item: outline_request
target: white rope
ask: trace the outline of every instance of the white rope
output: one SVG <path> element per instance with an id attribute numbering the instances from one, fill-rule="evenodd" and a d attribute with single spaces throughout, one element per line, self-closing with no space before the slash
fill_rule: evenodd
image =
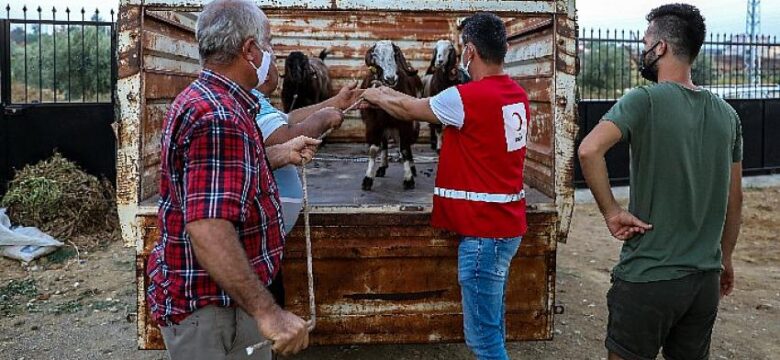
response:
<path id="1" fill-rule="evenodd" d="M 307 328 L 308 332 L 312 332 L 316 325 L 316 304 L 314 290 L 313 265 L 310 222 L 310 208 L 308 198 L 308 189 L 306 169 L 306 162 L 304 158 L 304 162 L 301 166 L 303 194 L 303 210 L 305 234 L 307 269 L 308 293 L 309 297 L 310 319 L 307 323 Z M 254 345 L 247 347 L 245 350 L 248 356 L 253 354 L 255 350 L 263 348 L 272 344 L 271 340 L 265 340 Z"/>
<path id="2" fill-rule="evenodd" d="M 312 332 L 316 325 L 316 304 L 314 290 L 313 263 L 311 237 L 310 210 L 308 195 L 308 188 L 306 166 L 307 162 L 305 158 L 301 166 L 303 195 L 303 211 L 306 249 L 307 271 L 308 291 L 309 297 L 310 319 L 307 323 L 307 331 Z M 245 350 L 248 356 L 253 354 L 255 350 L 263 348 L 272 344 L 271 340 L 265 340 L 254 345 L 247 347 Z M 360 98 L 356 102 L 346 109 L 342 111 L 342 115 L 357 108 L 364 99 Z M 327 136 L 334 129 L 329 129 L 319 137 L 320 140 Z M 297 94 L 295 94 L 293 104 L 297 99 Z"/>
<path id="3" fill-rule="evenodd" d="M 307 274 L 309 298 L 309 303 L 311 318 L 309 322 L 309 331 L 311 332 L 314 328 L 316 324 L 316 307 L 314 290 L 313 267 L 313 262 L 311 238 L 310 219 L 310 209 L 308 195 L 308 189 L 306 167 L 306 163 L 304 162 L 301 167 L 302 172 L 303 194 L 303 209 L 306 245 L 307 267 Z"/>

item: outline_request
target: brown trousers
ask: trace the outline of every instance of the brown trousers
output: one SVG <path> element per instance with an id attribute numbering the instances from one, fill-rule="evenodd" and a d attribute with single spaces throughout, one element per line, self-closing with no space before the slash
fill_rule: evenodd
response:
<path id="1" fill-rule="evenodd" d="M 252 356 L 247 356 L 245 348 L 264 340 L 257 327 L 256 321 L 240 308 L 228 308 L 213 306 L 208 306 L 194 312 L 178 324 L 160 328 L 169 354 L 172 360 L 231 359 L 272 360 L 271 346 L 269 346 L 255 351 Z"/>

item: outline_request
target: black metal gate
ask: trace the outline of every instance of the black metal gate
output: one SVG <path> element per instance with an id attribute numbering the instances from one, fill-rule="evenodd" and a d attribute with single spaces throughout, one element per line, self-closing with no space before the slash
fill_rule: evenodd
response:
<path id="1" fill-rule="evenodd" d="M 745 174 L 759 174 L 780 171 L 780 123 L 780 54 L 776 51 L 780 46 L 777 36 L 759 35 L 750 37 L 739 34 L 724 34 L 710 33 L 693 65 L 692 76 L 694 83 L 725 99 L 739 114 L 743 128 L 744 153 L 743 166 Z M 577 84 L 580 97 L 579 110 L 580 140 L 597 124 L 616 101 L 634 87 L 649 84 L 638 75 L 639 62 L 643 48 L 641 32 L 635 31 L 590 29 L 581 31 L 578 41 L 578 56 L 580 67 Z M 620 143 L 605 155 L 611 183 L 615 185 L 627 184 L 629 176 L 629 145 Z M 578 161 L 575 165 L 575 184 L 580 187 L 586 185 Z M 758 61 L 751 64 L 748 60 L 753 53 Z"/>
<path id="2" fill-rule="evenodd" d="M 51 10 L 51 20 L 43 20 L 43 10 L 39 7 L 30 20 L 25 6 L 23 19 L 0 19 L 0 109 L 0 196 L 4 193 L 8 182 L 13 176 L 15 170 L 50 157 L 56 150 L 89 173 L 115 181 L 116 140 L 111 125 L 114 120 L 114 100 L 116 73 L 114 12 L 110 11 L 111 21 L 102 21 L 97 11 L 87 20 L 83 9 L 73 15 L 82 20 L 71 20 L 71 10 L 65 8 L 66 20 L 57 20 L 56 9 Z"/>
<path id="3" fill-rule="evenodd" d="M 739 115 L 742 124 L 744 149 L 743 170 L 746 175 L 753 175 L 773 173 L 780 171 L 780 99 L 725 99 Z M 629 171 L 629 146 L 625 143 L 620 143 L 606 153 L 606 159 L 610 180 L 613 185 L 628 185 Z M 578 136 L 578 143 L 599 122 L 610 108 L 614 105 L 616 101 L 583 101 L 578 104 L 580 132 Z M 580 187 L 586 185 L 578 161 L 575 161 L 575 184 Z"/>

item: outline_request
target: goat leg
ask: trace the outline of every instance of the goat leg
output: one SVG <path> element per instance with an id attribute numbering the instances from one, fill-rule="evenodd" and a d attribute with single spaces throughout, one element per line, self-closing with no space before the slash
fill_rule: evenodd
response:
<path id="1" fill-rule="evenodd" d="M 387 138 L 383 138 L 382 142 L 380 154 L 380 165 L 376 173 L 376 177 L 385 177 L 389 165 L 388 154 L 388 143 Z"/>
<path id="2" fill-rule="evenodd" d="M 368 163 L 368 167 L 364 178 L 362 184 L 362 190 L 366 191 L 370 191 L 373 185 L 374 178 L 376 175 L 375 162 L 376 164 L 376 156 L 380 149 L 380 147 L 372 144 L 369 149 Z"/>
<path id="3" fill-rule="evenodd" d="M 413 161 L 411 149 L 408 145 L 400 152 L 402 153 L 404 170 L 404 177 L 403 186 L 404 190 L 410 190 L 415 188 L 414 173 L 416 173 L 416 168 L 413 172 Z"/>
<path id="4" fill-rule="evenodd" d="M 443 127 L 440 125 L 435 127 L 436 141 L 436 153 L 439 154 L 443 145 Z"/>
<path id="5" fill-rule="evenodd" d="M 436 126 L 435 124 L 429 124 L 430 140 L 431 151 L 432 150 L 437 150 L 437 139 L 438 141 Z"/>

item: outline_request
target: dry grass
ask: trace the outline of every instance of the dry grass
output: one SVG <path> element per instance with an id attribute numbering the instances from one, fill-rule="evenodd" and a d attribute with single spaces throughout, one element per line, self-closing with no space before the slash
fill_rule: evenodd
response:
<path id="1" fill-rule="evenodd" d="M 101 180 L 84 172 L 74 163 L 55 153 L 51 158 L 19 170 L 9 185 L 7 194 L 0 202 L 0 206 L 8 208 L 8 214 L 14 224 L 37 227 L 61 241 L 67 241 L 82 249 L 88 249 L 120 237 L 113 185 L 105 179 Z"/>

